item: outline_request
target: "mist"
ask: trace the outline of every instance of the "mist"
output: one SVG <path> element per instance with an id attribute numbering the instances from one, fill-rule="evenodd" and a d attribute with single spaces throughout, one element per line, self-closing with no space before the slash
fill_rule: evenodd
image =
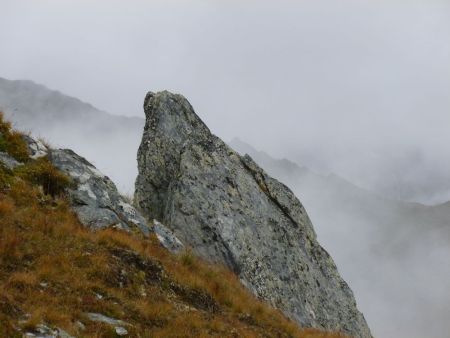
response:
<path id="1" fill-rule="evenodd" d="M 397 198 L 432 204 L 450 199 L 449 185 L 434 181 L 434 177 L 445 177 L 448 182 L 449 153 L 448 142 L 450 69 L 449 65 L 450 3 L 443 1 L 304 1 L 250 2 L 216 1 L 136 1 L 124 3 L 119 1 L 44 1 L 36 2 L 3 0 L 0 39 L 2 43 L 1 76 L 12 79 L 31 79 L 83 99 L 101 109 L 116 114 L 142 116 L 141 104 L 146 91 L 166 89 L 182 93 L 190 99 L 200 115 L 216 134 L 227 141 L 236 135 L 277 155 L 295 159 L 325 173 L 335 172 L 363 186 Z"/>
<path id="2" fill-rule="evenodd" d="M 0 4 L 0 76 L 9 79 L 29 79 L 90 103 L 101 111 L 129 117 L 144 117 L 142 105 L 146 91 L 170 90 L 185 95 L 212 132 L 227 141 L 238 137 L 278 158 L 287 158 L 323 176 L 336 175 L 387 200 L 435 205 L 450 201 L 450 113 L 450 3 L 446 1 L 335 1 L 199 1 L 130 1 L 44 0 L 37 2 L 21 0 L 2 0 Z M 287 184 L 292 188 L 310 213 L 321 243 L 330 251 L 344 277 L 349 283 L 374 335 L 380 337 L 439 337 L 446 328 L 446 318 L 429 317 L 428 314 L 448 314 L 449 292 L 442 288 L 448 277 L 449 238 L 441 234 L 448 230 L 450 212 L 442 211 L 447 228 L 427 231 L 426 223 L 417 236 L 406 228 L 408 217 L 401 218 L 402 226 L 381 230 L 372 228 L 378 221 L 377 211 L 344 219 L 319 207 L 331 202 L 334 211 L 344 204 L 308 190 L 311 186 L 291 180 Z M 123 192 L 132 193 L 136 171 L 136 154 L 141 134 L 122 134 L 118 126 L 116 132 L 104 132 L 87 117 L 78 117 L 77 124 L 65 120 L 66 129 L 28 121 L 27 127 L 58 146 L 71 147 L 90 160 L 115 181 Z M 381 253 L 386 248 L 403 252 L 395 261 L 390 254 L 383 260 Z M 376 270 L 384 278 L 373 280 L 374 273 L 365 276 L 366 269 Z M 374 251 L 380 266 L 368 266 Z M 402 264 L 407 268 L 404 274 L 398 270 Z M 365 218 L 373 217 L 369 227 Z M 385 297 L 377 298 L 384 289 Z M 372 288 L 378 292 L 367 293 Z"/>

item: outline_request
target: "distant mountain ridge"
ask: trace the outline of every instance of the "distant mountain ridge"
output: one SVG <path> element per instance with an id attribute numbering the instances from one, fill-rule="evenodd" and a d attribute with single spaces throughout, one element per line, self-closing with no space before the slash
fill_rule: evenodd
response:
<path id="1" fill-rule="evenodd" d="M 136 153 L 140 140 L 145 120 L 139 117 L 129 117 L 113 115 L 98 109 L 90 104 L 27 80 L 8 80 L 0 78 L 0 110 L 4 111 L 6 118 L 12 121 L 16 128 L 25 131 L 31 131 L 36 136 L 42 136 L 55 146 L 71 148 L 86 157 L 94 159 L 96 166 L 113 179 L 122 191 L 131 192 L 137 172 Z M 117 158 L 121 159 L 119 167 Z"/>
<path id="2" fill-rule="evenodd" d="M 81 118 L 109 119 L 119 121 L 127 125 L 140 124 L 144 119 L 139 117 L 128 117 L 110 114 L 100 110 L 92 105 L 77 98 L 66 95 L 56 90 L 52 90 L 42 85 L 29 80 L 7 80 L 0 77 L 0 108 L 5 110 L 7 114 L 15 118 L 16 123 L 27 124 L 26 118 L 28 118 L 40 112 L 40 119 L 35 121 L 38 127 L 45 123 L 58 123 L 54 119 L 72 120 L 77 121 Z"/>

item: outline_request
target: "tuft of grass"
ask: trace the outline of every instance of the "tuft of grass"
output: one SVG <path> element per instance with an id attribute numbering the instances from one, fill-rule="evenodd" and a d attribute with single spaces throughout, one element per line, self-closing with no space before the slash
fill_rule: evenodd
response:
<path id="1" fill-rule="evenodd" d="M 4 120 L 4 116 L 2 112 L 0 112 L 0 151 L 6 152 L 17 160 L 21 162 L 26 162 L 29 158 L 29 153 L 28 148 L 22 137 L 22 133 L 12 130 L 11 123 Z"/>
<path id="2" fill-rule="evenodd" d="M 43 157 L 33 161 L 29 156 L 28 148 L 21 133 L 13 130 L 11 127 L 11 123 L 4 120 L 3 113 L 0 112 L 0 151 L 6 152 L 17 160 L 25 164 L 14 169 L 14 176 L 21 178 L 35 185 L 41 186 L 45 194 L 50 195 L 53 197 L 61 195 L 66 189 L 72 185 L 70 178 L 56 169 L 47 158 Z M 3 167 L 0 173 L 0 190 L 6 189 L 10 186 L 12 177 L 11 173 Z"/>

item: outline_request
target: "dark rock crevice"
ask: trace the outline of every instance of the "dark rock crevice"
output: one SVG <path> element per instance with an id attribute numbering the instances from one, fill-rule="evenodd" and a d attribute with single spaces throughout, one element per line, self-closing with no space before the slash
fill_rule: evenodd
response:
<path id="1" fill-rule="evenodd" d="M 296 220 L 290 215 L 289 210 L 285 205 L 281 204 L 279 200 L 274 196 L 272 195 L 270 190 L 267 184 L 265 179 L 265 175 L 261 172 L 256 171 L 249 165 L 249 161 L 254 163 L 250 156 L 246 154 L 246 156 L 242 158 L 242 163 L 244 166 L 250 173 L 254 178 L 257 183 L 261 189 L 262 192 L 265 193 L 272 202 L 283 211 L 284 215 L 292 222 L 295 227 L 300 227 Z"/>

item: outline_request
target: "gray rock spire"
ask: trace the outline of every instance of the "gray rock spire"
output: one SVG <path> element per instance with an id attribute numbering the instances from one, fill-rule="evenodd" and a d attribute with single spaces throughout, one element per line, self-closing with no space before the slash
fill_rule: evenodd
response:
<path id="1" fill-rule="evenodd" d="M 135 202 L 146 218 L 155 218 L 163 222 L 186 246 L 191 246 L 196 253 L 208 260 L 226 265 L 238 274 L 242 282 L 256 295 L 282 310 L 288 316 L 304 326 L 344 332 L 356 337 L 372 337 L 363 316 L 358 310 L 351 290 L 340 276 L 331 257 L 319 244 L 309 218 L 301 203 L 287 187 L 269 176 L 248 156 L 242 157 L 209 131 L 185 98 L 165 91 L 147 94 L 144 105 L 146 120 L 143 138 L 138 153 L 138 164 L 139 174 L 136 181 Z"/>

